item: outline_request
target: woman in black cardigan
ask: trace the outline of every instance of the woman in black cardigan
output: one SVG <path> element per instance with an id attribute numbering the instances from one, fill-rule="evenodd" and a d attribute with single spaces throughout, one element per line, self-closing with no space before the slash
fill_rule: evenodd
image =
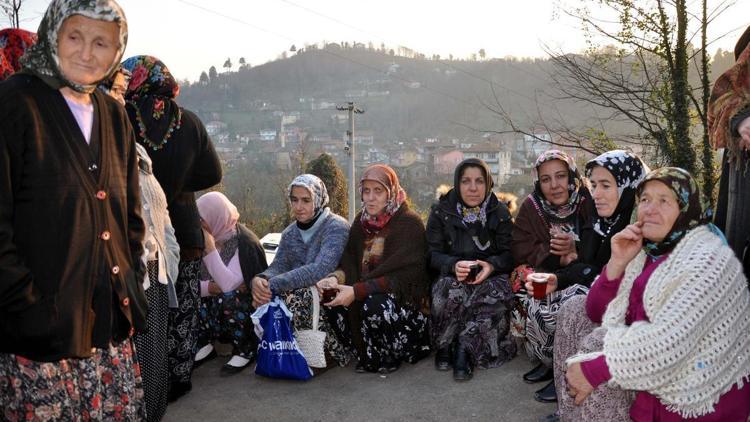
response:
<path id="1" fill-rule="evenodd" d="M 143 290 L 142 240 L 144 229 L 140 213 L 138 173 L 134 134 L 122 107 L 95 87 L 115 71 L 127 43 L 127 24 L 121 7 L 114 1 L 52 0 L 38 30 L 39 42 L 24 55 L 22 71 L 0 84 L 0 272 L 0 372 L 2 419 L 25 419 L 29 413 L 40 419 L 75 420 L 85 415 L 93 420 L 143 420 L 145 416 L 142 390 L 130 338 L 131 332 L 145 328 L 146 300 Z"/>
<path id="2" fill-rule="evenodd" d="M 132 74 L 126 95 L 126 108 L 138 140 L 147 150 L 152 161 L 154 175 L 161 185 L 167 198 L 169 212 L 180 249 L 179 277 L 176 286 L 179 308 L 170 310 L 169 349 L 170 387 L 170 400 L 175 400 L 192 389 L 191 378 L 199 317 L 200 295 L 200 282 L 199 277 L 204 241 L 194 193 L 212 187 L 221 181 L 222 174 L 220 162 L 204 126 L 196 115 L 178 105 L 175 100 L 179 93 L 179 86 L 164 63 L 152 56 L 134 56 L 125 61 L 122 66 Z"/>
<path id="3" fill-rule="evenodd" d="M 506 205 L 498 200 L 492 192 L 493 182 L 489 167 L 480 159 L 470 158 L 457 165 L 454 176 L 454 187 L 434 205 L 427 224 L 430 268 L 440 274 L 432 287 L 431 325 L 433 342 L 437 349 L 435 365 L 438 370 L 449 370 L 452 364 L 455 381 L 471 379 L 474 365 L 484 368 L 498 367 L 516 355 L 515 343 L 509 340 L 511 293 L 507 275 L 513 270 L 513 259 L 510 249 L 512 224 L 511 217 Z"/>

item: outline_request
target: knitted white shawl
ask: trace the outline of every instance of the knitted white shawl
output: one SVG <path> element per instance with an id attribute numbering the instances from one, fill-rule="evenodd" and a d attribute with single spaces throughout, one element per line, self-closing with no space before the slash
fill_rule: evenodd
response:
<path id="1" fill-rule="evenodd" d="M 634 280 L 642 271 L 647 256 L 642 251 L 627 267 L 617 295 L 608 306 L 603 318 L 602 327 L 606 329 L 603 351 L 574 356 L 568 360 L 568 364 L 590 360 L 604 354 L 612 377 L 608 384 L 627 390 L 646 391 L 658 397 L 669 409 L 687 418 L 701 416 L 712 412 L 721 395 L 727 392 L 736 384 L 740 387 L 750 378 L 750 295 L 741 266 L 730 248 L 705 226 L 699 226 L 688 233 L 652 274 L 644 292 L 643 303 L 649 322 L 639 321 L 629 326 L 625 325 L 625 317 Z"/>

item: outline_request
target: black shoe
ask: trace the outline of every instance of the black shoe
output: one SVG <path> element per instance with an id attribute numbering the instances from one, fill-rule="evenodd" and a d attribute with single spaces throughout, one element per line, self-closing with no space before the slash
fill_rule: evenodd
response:
<path id="1" fill-rule="evenodd" d="M 557 412 L 552 414 L 551 414 L 539 419 L 539 422 L 559 422 L 560 420 L 559 414 Z"/>
<path id="2" fill-rule="evenodd" d="M 363 361 L 359 360 L 358 360 L 355 367 L 355 372 L 357 373 L 376 372 L 367 367 Z"/>
<path id="3" fill-rule="evenodd" d="M 540 402 L 545 403 L 552 403 L 557 402 L 556 390 L 555 386 L 554 381 L 549 382 L 546 386 L 539 390 L 534 393 L 534 399 Z"/>
<path id="4" fill-rule="evenodd" d="M 196 369 L 204 364 L 209 361 L 217 357 L 218 355 L 216 349 L 214 348 L 206 357 L 200 360 L 196 361 L 194 361 L 193 365 L 193 369 Z"/>
<path id="5" fill-rule="evenodd" d="M 552 368 L 548 368 L 543 364 L 539 364 L 538 366 L 523 375 L 524 381 L 528 383 L 534 383 L 551 380 L 553 377 L 553 372 Z"/>
<path id="6" fill-rule="evenodd" d="M 400 365 L 400 361 L 389 358 L 384 358 L 381 362 L 378 369 L 378 373 L 383 374 L 389 374 L 394 372 L 399 369 Z"/>
<path id="7" fill-rule="evenodd" d="M 473 367 L 468 356 L 464 347 L 460 345 L 456 348 L 455 358 L 453 366 L 453 376 L 454 380 L 459 381 L 466 381 L 470 380 L 473 376 Z"/>
<path id="8" fill-rule="evenodd" d="M 450 370 L 451 366 L 451 350 L 449 345 L 448 347 L 437 349 L 435 357 L 435 368 L 439 371 L 446 371 Z"/>
<path id="9" fill-rule="evenodd" d="M 225 363 L 222 367 L 220 371 L 220 376 L 224 377 L 236 374 L 240 372 L 250 365 L 254 361 L 255 357 L 254 354 L 248 357 L 242 356 L 249 361 L 242 366 L 238 366 L 230 365 L 229 362 Z"/>
<path id="10" fill-rule="evenodd" d="M 192 382 L 172 382 L 169 387 L 168 398 L 168 402 L 173 402 L 177 400 L 181 397 L 188 393 L 192 388 Z"/>

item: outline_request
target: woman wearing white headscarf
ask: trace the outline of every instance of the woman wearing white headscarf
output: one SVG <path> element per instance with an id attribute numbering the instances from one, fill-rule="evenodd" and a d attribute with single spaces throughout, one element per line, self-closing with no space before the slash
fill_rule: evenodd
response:
<path id="1" fill-rule="evenodd" d="M 123 108 L 95 87 L 115 72 L 127 44 L 127 24 L 123 11 L 114 0 L 52 0 L 40 24 L 37 42 L 22 59 L 23 70 L 0 84 L 0 282 L 0 405 L 3 419 L 70 420 L 85 418 L 96 420 L 142 420 L 146 417 L 138 365 L 135 361 L 130 336 L 136 330 L 145 329 L 147 304 L 142 285 L 144 270 L 141 258 L 144 227 L 140 212 L 138 173 L 134 134 Z"/>

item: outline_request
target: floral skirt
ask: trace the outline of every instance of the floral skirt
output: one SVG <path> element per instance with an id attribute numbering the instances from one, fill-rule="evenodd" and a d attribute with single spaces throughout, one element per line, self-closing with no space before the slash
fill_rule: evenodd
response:
<path id="1" fill-rule="evenodd" d="M 516 353 L 516 346 L 510 337 L 510 319 L 513 295 L 506 275 L 492 277 L 477 285 L 470 285 L 460 282 L 453 276 L 445 276 L 438 279 L 432 287 L 431 326 L 433 344 L 438 348 L 447 348 L 456 340 L 466 349 L 475 366 L 481 368 L 490 368 L 500 366 L 514 357 Z"/>
<path id="2" fill-rule="evenodd" d="M 294 331 L 312 329 L 313 313 L 313 297 L 310 288 L 306 287 L 279 294 L 289 310 L 292 314 L 292 326 Z M 325 306 L 321 306 L 318 326 L 318 330 L 330 334 L 326 336 L 324 347 L 327 359 L 330 357 L 334 362 L 340 366 L 346 366 L 351 358 L 351 350 L 346 343 L 342 342 L 338 336 L 333 335 L 332 322 L 341 324 L 341 321 L 331 320 L 328 313 L 324 311 Z"/>
<path id="3" fill-rule="evenodd" d="M 4 421 L 83 421 L 96 420 L 119 421 L 140 421 L 146 419 L 146 409 L 144 403 L 140 371 L 130 339 L 116 346 L 112 345 L 107 349 L 96 349 L 92 357 L 81 359 L 72 358 L 51 362 L 34 361 L 12 354 L 0 354 L 0 419 Z"/>
<path id="4" fill-rule="evenodd" d="M 201 259 L 192 261 L 180 261 L 178 280 L 175 286 L 179 307 L 169 310 L 168 350 L 169 360 L 170 382 L 180 384 L 190 383 L 196 349 L 200 301 L 200 283 L 199 278 Z"/>
<path id="5" fill-rule="evenodd" d="M 553 363 L 553 350 L 555 333 L 557 326 L 557 315 L 560 308 L 567 301 L 578 296 L 587 294 L 589 288 L 579 285 L 574 285 L 561 291 L 556 291 L 548 295 L 543 299 L 539 300 L 532 297 L 528 297 L 527 302 L 527 307 L 528 317 L 526 325 L 526 343 L 527 353 L 534 358 L 539 360 L 548 367 L 552 367 Z"/>
<path id="6" fill-rule="evenodd" d="M 235 291 L 216 296 L 205 297 L 201 299 L 199 331 L 198 340 L 198 348 L 218 341 L 232 344 L 233 348 L 232 354 L 241 356 L 251 360 L 257 352 L 257 339 L 251 317 L 254 310 L 251 303 L 252 299 L 250 293 Z"/>

